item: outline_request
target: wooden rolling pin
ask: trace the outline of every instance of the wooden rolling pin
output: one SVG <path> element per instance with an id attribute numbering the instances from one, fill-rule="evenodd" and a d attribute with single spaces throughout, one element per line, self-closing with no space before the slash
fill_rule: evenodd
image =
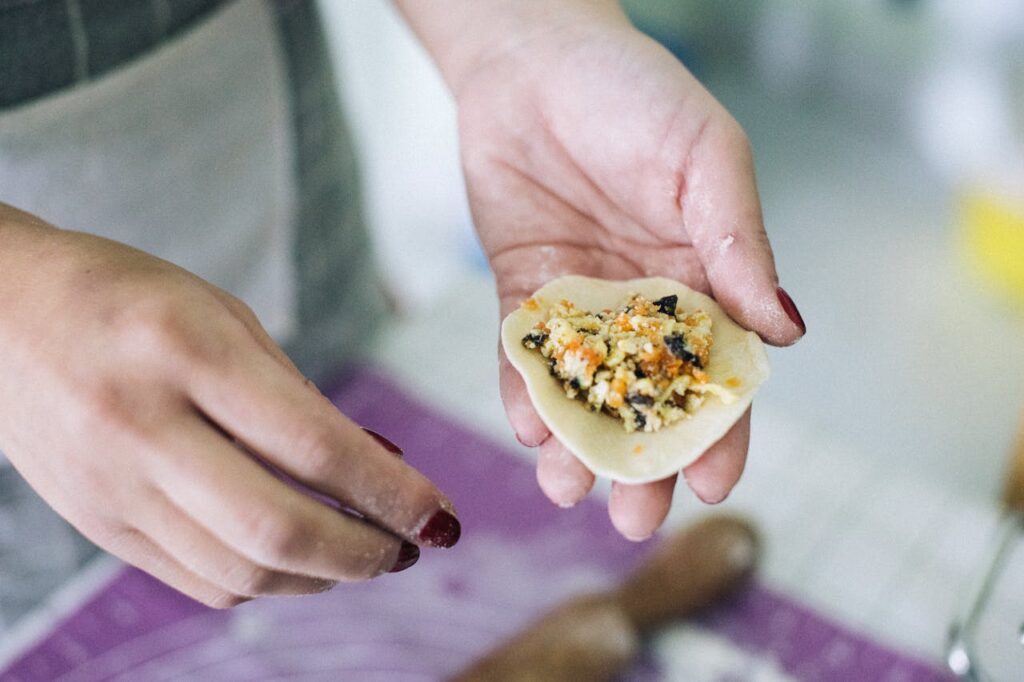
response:
<path id="1" fill-rule="evenodd" d="M 563 604 L 454 678 L 453 682 L 487 681 L 494 682 L 609 680 L 626 668 L 639 652 L 641 638 L 673 619 L 687 616 L 712 603 L 736 588 L 748 578 L 757 562 L 760 548 L 756 532 L 748 521 L 736 516 L 712 515 L 684 529 L 660 544 L 625 581 L 618 589 L 607 593 L 577 597 Z"/>

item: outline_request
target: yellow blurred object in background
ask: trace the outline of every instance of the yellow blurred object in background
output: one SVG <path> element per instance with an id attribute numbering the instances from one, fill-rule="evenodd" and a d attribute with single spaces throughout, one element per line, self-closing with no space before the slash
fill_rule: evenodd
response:
<path id="1" fill-rule="evenodd" d="M 1011 300 L 1020 312 L 1024 312 L 1024 197 L 1012 197 L 995 193 L 987 189 L 976 189 L 963 192 L 959 197 L 958 210 L 963 237 L 963 244 L 970 262 L 986 284 Z"/>

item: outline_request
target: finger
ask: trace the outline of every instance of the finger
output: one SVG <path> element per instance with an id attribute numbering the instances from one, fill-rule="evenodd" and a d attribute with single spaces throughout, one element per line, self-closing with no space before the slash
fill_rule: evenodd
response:
<path id="1" fill-rule="evenodd" d="M 717 115 L 712 115 L 696 137 L 684 173 L 680 204 L 683 221 L 704 266 L 715 298 L 733 319 L 774 345 L 787 345 L 796 342 L 807 330 L 793 301 L 779 286 L 773 255 L 764 226 L 755 178 L 753 159 L 748 139 L 740 127 L 723 109 Z"/>
<path id="2" fill-rule="evenodd" d="M 564 508 L 572 507 L 585 497 L 591 489 L 595 479 L 594 474 L 554 437 L 550 436 L 540 445 L 537 466 L 537 479 L 541 489 L 553 503 Z"/>
<path id="3" fill-rule="evenodd" d="M 683 473 L 686 481 L 695 494 L 705 503 L 715 504 L 724 500 L 738 481 L 744 469 L 749 445 L 751 411 L 748 407 L 747 412 L 740 419 L 722 438 L 713 445 L 695 462 L 684 469 Z"/>
<path id="4" fill-rule="evenodd" d="M 544 248 L 511 249 L 492 259 L 499 296 L 500 314 L 503 319 L 540 287 L 558 276 L 573 273 L 606 278 L 621 278 L 624 272 L 639 276 L 641 271 L 631 271 L 635 266 L 617 254 L 611 254 L 597 248 L 577 247 L 562 244 L 556 251 Z M 550 432 L 534 408 L 523 379 L 511 364 L 499 341 L 499 363 L 501 395 L 508 418 L 520 442 L 529 447 L 535 447 L 545 440 Z M 523 267 L 523 258 L 528 258 L 532 267 Z"/>
<path id="5" fill-rule="evenodd" d="M 549 439 L 550 432 L 534 408 L 524 381 L 518 371 L 512 366 L 503 349 L 499 347 L 499 364 L 500 394 L 510 423 L 519 442 L 528 447 L 535 447 Z"/>
<path id="6" fill-rule="evenodd" d="M 166 553 L 173 557 L 190 572 L 232 594 L 248 597 L 275 595 L 297 595 L 323 592 L 334 586 L 334 581 L 278 571 L 257 564 L 226 545 L 176 507 L 159 493 L 138 508 L 135 525 Z"/>
<path id="7" fill-rule="evenodd" d="M 277 479 L 227 440 L 215 429 L 196 418 L 175 426 L 173 440 L 161 445 L 171 456 L 156 458 L 157 468 L 152 474 L 160 489 L 172 503 L 223 543 L 254 563 L 279 571 L 340 581 L 362 580 L 374 577 L 391 569 L 399 560 L 400 540 L 360 519 L 344 514 L 293 489 Z"/>
<path id="8" fill-rule="evenodd" d="M 640 484 L 626 484 L 614 481 L 608 503 L 609 515 L 615 528 L 626 538 L 633 541 L 641 541 L 649 538 L 662 523 L 667 515 L 670 508 L 677 476 L 673 476 L 652 483 Z"/>
<path id="9" fill-rule="evenodd" d="M 506 354 L 499 337 L 498 347 L 500 392 L 508 419 L 520 443 L 528 447 L 537 447 L 549 437 L 550 432 L 534 408 L 525 383 L 518 371 L 513 367 Z M 503 319 L 529 296 L 528 289 L 523 288 L 523 282 L 518 282 L 516 286 L 511 286 L 505 281 L 505 277 L 499 284 L 500 297 L 499 301 L 501 318 Z M 518 277 L 527 277 L 519 272 Z"/>
<path id="10" fill-rule="evenodd" d="M 214 292 L 218 299 L 225 305 L 259 345 L 287 370 L 303 378 L 309 385 L 315 389 L 315 384 L 304 377 L 298 368 L 265 329 L 252 309 L 242 301 L 225 291 L 214 288 Z"/>
<path id="11" fill-rule="evenodd" d="M 114 539 L 103 544 L 104 548 L 114 555 L 126 562 L 137 567 L 178 591 L 209 607 L 221 609 L 233 607 L 250 600 L 248 598 L 231 592 L 199 576 L 183 566 L 142 533 L 134 530 L 125 530 Z"/>
<path id="12" fill-rule="evenodd" d="M 287 371 L 302 381 L 306 388 L 319 398 L 329 403 L 330 401 L 321 391 L 314 381 L 306 377 L 265 329 L 252 309 L 238 298 L 223 290 L 214 287 L 214 291 L 217 296 L 249 333 L 253 340 Z"/>
<path id="13" fill-rule="evenodd" d="M 443 547 L 454 545 L 462 531 L 450 502 L 427 478 L 388 451 L 379 442 L 339 412 L 332 404 L 315 396 L 299 378 L 259 353 L 237 354 L 247 361 L 230 362 L 195 374 L 189 392 L 200 411 L 252 451 L 298 481 L 354 509 L 379 526 L 411 542 Z"/>

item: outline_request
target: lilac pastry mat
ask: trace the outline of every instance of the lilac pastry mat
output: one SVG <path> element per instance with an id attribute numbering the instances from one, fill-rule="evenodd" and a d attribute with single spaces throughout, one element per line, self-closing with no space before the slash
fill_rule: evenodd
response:
<path id="1" fill-rule="evenodd" d="M 451 551 L 426 551 L 414 569 L 363 584 L 341 586 L 326 594 L 310 597 L 256 601 L 226 612 L 206 609 L 132 568 L 120 571 L 0 673 L 3 681 L 141 679 L 271 680 L 282 679 L 436 680 L 455 672 L 569 594 L 606 587 L 614 583 L 648 548 L 622 540 L 612 529 L 600 499 L 588 500 L 570 511 L 558 510 L 542 497 L 529 464 L 416 402 L 380 374 L 365 372 L 347 377 L 329 395 L 354 421 L 384 433 L 405 449 L 406 459 L 437 483 L 454 501 L 465 529 L 462 541 Z M 914 681 L 947 679 L 937 667 L 894 650 L 826 618 L 785 595 L 759 584 L 705 613 L 686 627 L 727 645 L 728 655 L 745 657 L 747 674 L 725 665 L 705 667 L 702 678 L 717 682 L 756 679 Z M 629 679 L 670 679 L 664 664 L 651 650 L 625 678 Z"/>

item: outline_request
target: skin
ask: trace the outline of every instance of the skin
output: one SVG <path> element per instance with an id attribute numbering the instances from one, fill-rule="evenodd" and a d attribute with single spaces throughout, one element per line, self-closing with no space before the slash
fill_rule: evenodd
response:
<path id="1" fill-rule="evenodd" d="M 673 278 L 715 297 L 730 316 L 774 345 L 791 345 L 803 335 L 805 329 L 788 317 L 777 296 L 778 278 L 762 218 L 749 142 L 738 123 L 669 52 L 633 28 L 614 2 L 475 2 L 470 9 L 456 1 L 436 0 L 430 3 L 398 3 L 440 66 L 457 103 L 463 165 L 473 217 L 496 276 L 502 317 L 552 278 L 571 273 L 614 279 L 659 275 Z M 589 492 L 595 477 L 553 437 L 533 409 L 521 379 L 499 349 L 502 396 L 511 425 L 522 443 L 539 448 L 537 479 L 547 496 L 559 506 L 572 506 Z M 742 474 L 749 441 L 749 411 L 726 436 L 683 472 L 689 487 L 706 503 L 723 501 Z M 649 537 L 663 521 L 672 502 L 674 477 L 646 485 L 613 484 L 608 510 L 615 527 L 628 539 Z M 455 35 L 471 36 L 481 47 L 451 46 Z"/>
<path id="2" fill-rule="evenodd" d="M 338 581 L 366 580 L 407 562 L 409 544 L 425 544 L 419 535 L 450 503 L 440 490 L 339 412 L 300 374 L 246 306 L 229 294 L 169 263 L 113 241 L 61 229 L 0 203 L 0 449 L 50 505 L 98 545 L 209 606 L 226 607 L 258 596 L 320 592 Z M 570 272 L 615 279 L 664 274 L 714 295 L 732 317 L 773 344 L 792 344 L 804 331 L 786 316 L 775 296 L 776 274 L 762 223 L 748 142 L 737 124 L 669 54 L 633 29 L 615 4 L 599 0 L 435 1 L 397 3 L 442 69 L 458 104 L 463 160 L 473 215 L 497 278 L 503 314 L 551 278 Z M 510 421 L 523 443 L 539 447 L 538 481 L 557 504 L 572 505 L 589 491 L 594 477 L 550 435 L 531 407 L 521 380 L 502 356 L 500 385 Z M 690 485 L 705 502 L 722 500 L 742 473 L 749 434 L 749 415 L 684 473 Z M 627 538 L 648 537 L 667 514 L 675 482 L 673 478 L 642 486 L 614 485 L 608 505 L 612 521 Z M 284 476 L 359 513 L 344 513 L 297 491 Z"/>
<path id="3" fill-rule="evenodd" d="M 434 485 L 344 416 L 302 376 L 241 301 L 176 266 L 116 242 L 54 228 L 22 212 L 0 204 L 0 387 L 0 448 L 31 485 L 57 511 L 95 543 L 207 605 L 224 608 L 258 596 L 320 592 L 337 582 L 369 579 L 395 567 L 403 542 L 422 544 L 418 534 L 435 513 L 452 505 Z M 300 492 L 259 463 L 255 456 L 301 484 L 362 513 L 364 520 L 345 514 Z"/>

